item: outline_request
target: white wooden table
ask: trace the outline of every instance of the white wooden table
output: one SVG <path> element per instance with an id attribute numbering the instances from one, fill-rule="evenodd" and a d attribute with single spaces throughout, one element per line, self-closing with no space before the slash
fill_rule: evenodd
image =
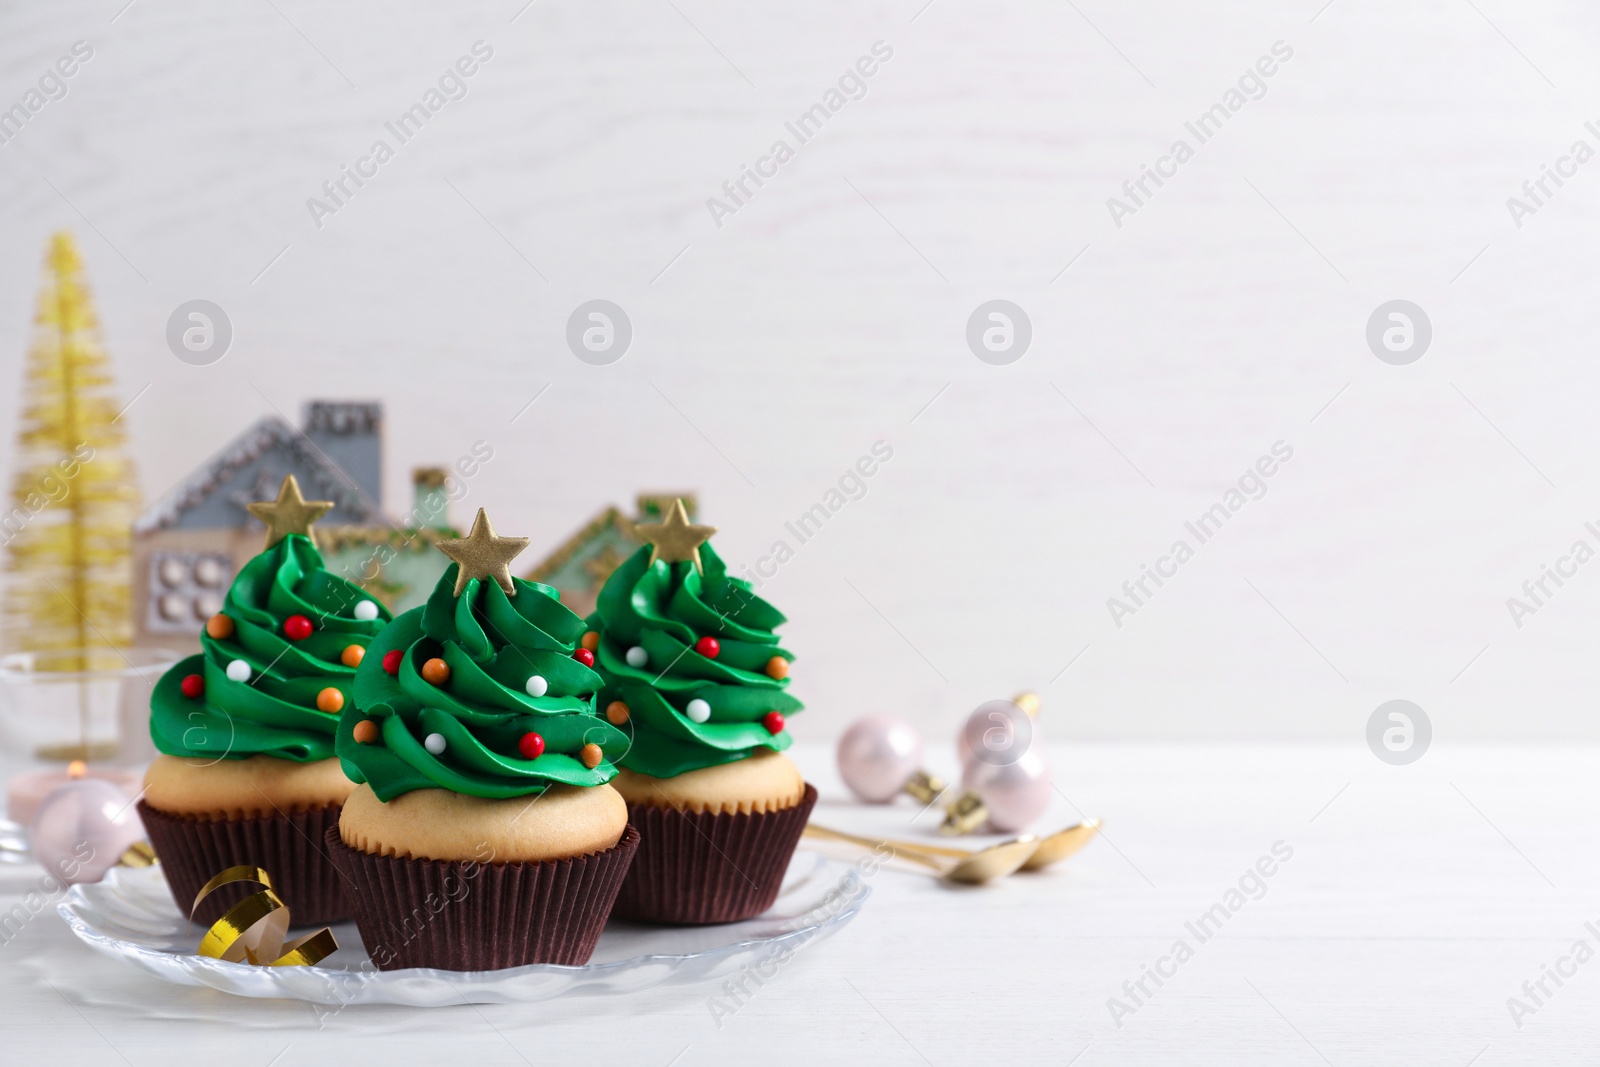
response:
<path id="1" fill-rule="evenodd" d="M 710 1010 L 716 987 L 669 987 L 620 998 L 573 998 L 536 1005 L 427 1010 L 347 1009 L 320 1024 L 307 1004 L 253 1001 L 161 984 L 79 945 L 49 909 L 0 948 L 0 1042 L 4 1063 L 111 1063 L 322 1064 L 626 1062 L 633 1064 L 989 1063 L 1480 1064 L 1594 1062 L 1600 963 L 1561 965 L 1576 972 L 1516 1026 L 1506 1003 L 1559 962 L 1580 938 L 1600 949 L 1586 922 L 1600 923 L 1600 863 L 1592 833 L 1600 807 L 1592 750 L 1573 747 L 1438 748 L 1410 767 L 1384 766 L 1363 748 L 1072 745 L 1054 750 L 1060 796 L 1042 826 L 1053 827 L 1089 813 L 1105 818 L 1108 835 L 1056 870 L 981 889 L 949 889 L 910 871 L 880 870 L 863 913 L 838 936 L 807 949 L 728 1015 Z M 823 793 L 816 819 L 869 833 L 930 834 L 934 819 L 911 804 L 869 810 L 846 800 L 825 747 L 803 746 L 796 755 Z M 1206 941 L 1185 927 L 1220 902 L 1275 844 L 1288 858 Z M 1183 939 L 1193 957 L 1160 963 L 1170 976 L 1137 1003 L 1125 990 Z M 35 867 L 0 872 L 0 908 L 11 908 L 39 879 Z M 1116 1024 L 1107 1003 L 1114 996 L 1134 1009 Z"/>

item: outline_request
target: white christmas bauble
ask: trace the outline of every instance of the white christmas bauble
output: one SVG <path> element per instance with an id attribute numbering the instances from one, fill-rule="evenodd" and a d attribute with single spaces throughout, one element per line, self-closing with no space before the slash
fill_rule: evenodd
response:
<path id="1" fill-rule="evenodd" d="M 689 701 L 686 707 L 686 714 L 693 721 L 697 723 L 705 723 L 710 717 L 710 704 L 703 699 L 696 698 Z"/>
<path id="2" fill-rule="evenodd" d="M 445 738 L 440 733 L 431 733 L 424 739 L 424 747 L 430 753 L 437 756 L 443 753 L 447 747 Z"/>
<path id="3" fill-rule="evenodd" d="M 246 661 L 235 659 L 229 663 L 226 669 L 226 676 L 231 680 L 237 682 L 248 682 L 252 675 L 251 667 Z"/>
<path id="4" fill-rule="evenodd" d="M 1051 770 L 1038 751 L 1032 749 L 1010 763 L 994 764 L 975 758 L 966 765 L 962 778 L 962 789 L 977 792 L 989 810 L 988 823 L 993 830 L 1004 833 L 1021 832 L 1042 815 L 1049 805 L 1053 791 Z"/>
<path id="5" fill-rule="evenodd" d="M 956 738 L 958 759 L 963 766 L 975 759 L 985 763 L 999 765 L 1012 763 L 1042 741 L 1037 721 L 1015 702 L 1008 700 L 991 700 L 982 704 L 971 713 Z"/>
<path id="6" fill-rule="evenodd" d="M 379 617 L 378 605 L 372 600 L 363 600 L 354 607 L 354 617 L 360 621 L 372 621 Z"/>
<path id="7" fill-rule="evenodd" d="M 128 848 L 146 836 L 133 801 L 109 782 L 91 778 L 68 781 L 43 798 L 33 818 L 29 839 L 34 859 L 60 880 L 68 883 L 97 882 Z"/>
<path id="8" fill-rule="evenodd" d="M 534 697 L 543 697 L 548 691 L 549 686 L 547 681 L 543 676 L 537 675 L 532 675 L 527 680 L 525 687 L 528 694 Z"/>
<path id="9" fill-rule="evenodd" d="M 848 787 L 861 799 L 871 803 L 888 803 L 899 794 L 909 778 L 920 768 L 923 757 L 923 743 L 916 729 L 909 723 L 893 716 L 873 715 L 857 721 L 842 736 L 837 747 L 837 757 L 840 774 Z"/>
<path id="10" fill-rule="evenodd" d="M 631 667 L 642 668 L 648 664 L 649 658 L 647 651 L 640 646 L 632 646 L 626 651 L 625 656 L 626 663 Z"/>

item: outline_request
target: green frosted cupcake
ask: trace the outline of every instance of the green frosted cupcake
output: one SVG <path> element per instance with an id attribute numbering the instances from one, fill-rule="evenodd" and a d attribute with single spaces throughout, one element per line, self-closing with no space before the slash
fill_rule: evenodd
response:
<path id="1" fill-rule="evenodd" d="M 629 739 L 594 712 L 599 679 L 579 645 L 585 626 L 551 587 L 510 577 L 509 563 L 527 539 L 499 538 L 481 509 L 469 537 L 438 542 L 453 561 L 423 607 L 404 613 L 379 635 L 357 674 L 354 703 L 340 717 L 336 746 L 347 773 L 358 785 L 326 839 L 334 861 L 350 883 L 357 923 L 373 962 L 380 968 L 496 969 L 535 963 L 582 964 L 592 952 L 638 841 L 620 795 L 608 785 Z M 396 923 L 395 909 L 417 919 Z"/>
<path id="2" fill-rule="evenodd" d="M 334 755 L 334 735 L 339 712 L 351 699 L 357 668 L 370 642 L 389 621 L 391 613 L 358 586 L 328 571 L 311 538 L 311 525 L 332 504 L 304 501 L 293 475 L 285 479 L 276 502 L 251 505 L 251 511 L 268 523 L 267 546 L 238 572 L 219 613 L 208 620 L 201 636 L 202 652 L 178 663 L 157 682 L 151 700 L 151 736 L 160 754 L 148 770 L 140 811 L 177 902 L 186 913 L 204 882 L 228 866 L 251 864 L 268 870 L 297 923 L 322 923 L 349 917 L 338 879 L 319 847 L 325 828 L 336 823 L 342 803 L 353 788 Z M 196 917 L 209 923 L 247 891 L 223 889 L 206 900 Z"/>
<path id="3" fill-rule="evenodd" d="M 615 907 L 618 917 L 673 923 L 727 922 L 750 917 L 771 906 L 817 795 L 782 752 L 792 743 L 785 722 L 804 706 L 787 691 L 792 654 L 779 645 L 775 630 L 786 617 L 754 593 L 749 582 L 731 575 L 708 541 L 715 529 L 691 524 L 680 500 L 661 523 L 637 527 L 646 544 L 610 575 L 589 620 L 607 719 L 633 730 L 633 742 L 615 782 L 644 841 Z"/>

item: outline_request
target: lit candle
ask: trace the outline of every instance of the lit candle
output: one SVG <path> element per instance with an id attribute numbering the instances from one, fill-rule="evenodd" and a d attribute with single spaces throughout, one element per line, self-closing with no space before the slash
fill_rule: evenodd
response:
<path id="1" fill-rule="evenodd" d="M 122 790 L 131 800 L 137 797 L 142 785 L 142 776 L 134 772 L 97 767 L 91 768 L 81 760 L 73 760 L 66 769 L 23 773 L 12 777 L 7 784 L 7 805 L 9 818 L 25 828 L 30 827 L 40 804 L 53 790 L 70 781 L 86 778 L 103 780 Z"/>

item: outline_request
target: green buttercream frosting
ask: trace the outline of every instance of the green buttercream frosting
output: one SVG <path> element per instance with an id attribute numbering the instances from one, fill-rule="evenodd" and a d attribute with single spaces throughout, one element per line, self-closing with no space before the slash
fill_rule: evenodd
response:
<path id="1" fill-rule="evenodd" d="M 328 686 L 342 690 L 349 705 L 357 670 L 340 661 L 344 649 L 353 643 L 365 647 L 390 619 L 390 612 L 357 585 L 327 571 L 318 550 L 305 535 L 290 534 L 248 562 L 235 578 L 221 612 L 234 622 L 234 634 L 221 640 L 201 631 L 202 652 L 178 663 L 158 680 L 151 701 L 151 736 L 158 751 L 172 756 L 240 759 L 259 754 L 301 763 L 333 757 L 337 716 L 317 710 L 317 695 Z M 286 618 L 302 614 L 314 624 L 311 635 L 293 642 L 283 633 Z M 187 675 L 202 676 L 204 693 L 195 699 L 184 696 L 180 686 Z M 248 681 L 232 681 L 225 672 L 233 661 L 242 661 L 251 668 Z M 379 610 L 374 620 L 356 619 L 356 605 L 371 600 Z"/>
<path id="2" fill-rule="evenodd" d="M 340 717 L 336 749 L 348 778 L 368 783 L 383 802 L 415 789 L 436 787 L 488 799 L 538 795 L 551 785 L 599 786 L 617 774 L 613 761 L 628 749 L 628 737 L 595 714 L 595 696 L 601 677 L 573 656 L 584 631 L 583 620 L 563 605 L 553 587 L 516 578 L 511 596 L 492 580 L 469 579 L 458 598 L 453 594 L 458 565 L 449 566 L 424 606 L 402 614 L 376 638 L 356 675 L 355 700 Z M 437 686 L 422 678 L 421 668 L 431 658 L 441 658 L 451 670 L 447 681 Z M 543 753 L 532 760 L 521 756 L 518 742 L 531 731 L 544 739 Z M 586 767 L 578 755 L 588 742 L 599 745 L 605 758 L 594 768 Z M 377 740 L 358 744 L 352 731 L 364 719 L 377 727 Z M 548 685 L 542 696 L 530 696 L 527 681 L 538 674 Z M 386 672 L 382 660 L 394 649 L 401 653 L 397 674 Z M 426 742 L 433 734 L 443 741 L 442 751 L 431 753 Z"/>
<path id="3" fill-rule="evenodd" d="M 602 705 L 618 699 L 628 706 L 635 739 L 621 766 L 654 777 L 668 777 L 745 758 L 760 749 L 783 750 L 793 742 L 786 730 L 772 735 L 762 721 L 773 710 L 788 716 L 804 706 L 786 691 L 789 679 L 773 679 L 764 670 L 774 655 L 792 661 L 793 655 L 779 646 L 773 630 L 787 620 L 778 610 L 754 594 L 750 582 L 727 574 L 726 566 L 708 543 L 699 547 L 703 574 L 690 562 L 650 562 L 651 547 L 642 547 L 611 574 L 600 594 L 588 627 L 601 633 L 596 665 L 605 681 L 601 696 Z M 715 637 L 721 646 L 714 659 L 693 651 L 698 639 L 706 636 Z M 709 704 L 709 719 L 697 723 L 687 715 L 688 702 L 698 699 Z M 626 653 L 637 646 L 648 658 L 642 666 L 629 665 Z"/>

